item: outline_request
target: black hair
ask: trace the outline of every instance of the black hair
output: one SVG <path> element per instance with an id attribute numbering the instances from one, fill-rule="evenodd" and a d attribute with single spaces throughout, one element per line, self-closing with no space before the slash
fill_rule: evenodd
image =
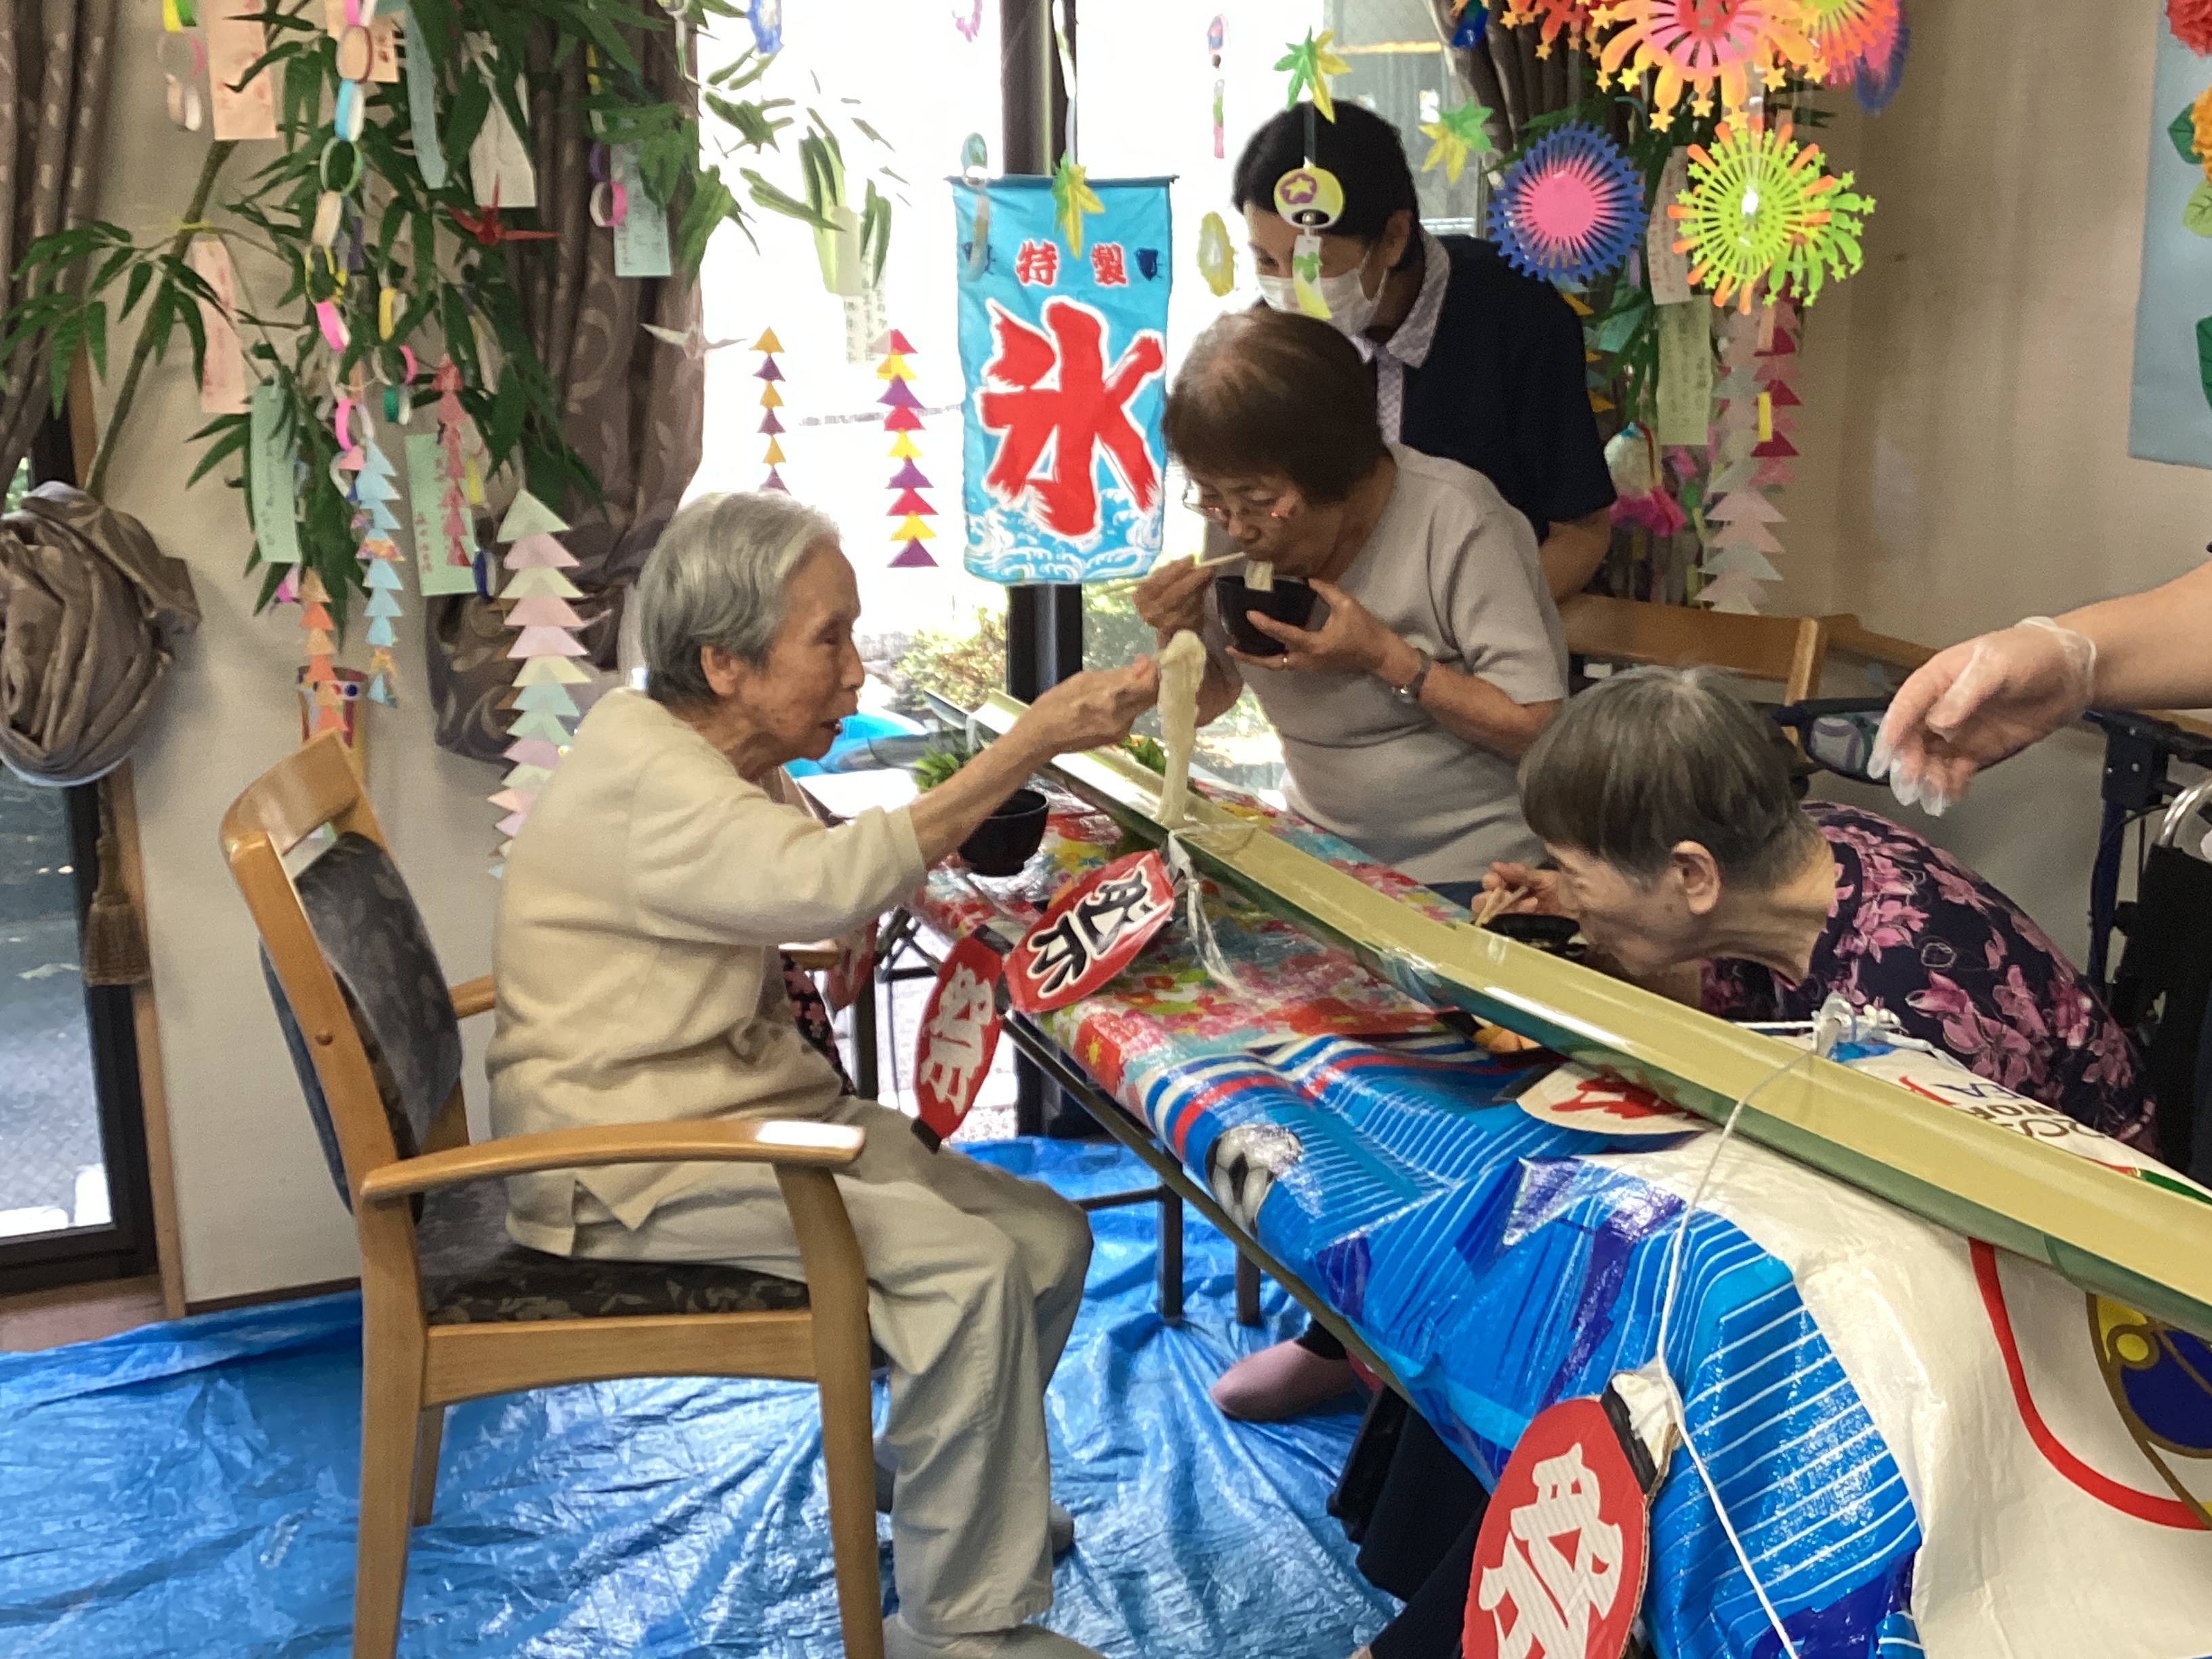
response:
<path id="1" fill-rule="evenodd" d="M 1646 884 L 1667 866 L 1677 845 L 1688 841 L 1706 848 L 1725 877 L 1764 891 L 1791 878 L 1822 839 L 1801 807 L 1792 776 L 1794 749 L 1717 669 L 1641 667 L 1613 675 L 1568 701 L 1523 757 L 1518 772 L 1523 817 L 1540 839 L 1590 855 Z"/>
<path id="2" fill-rule="evenodd" d="M 1312 106 L 1306 101 L 1278 112 L 1253 133 L 1238 156 L 1233 173 L 1232 205 L 1240 215 L 1249 204 L 1273 214 L 1273 186 L 1283 174 L 1307 164 L 1308 118 L 1313 125 L 1314 163 L 1335 175 L 1345 194 L 1344 210 L 1329 231 L 1369 243 L 1381 240 L 1394 213 L 1408 210 L 1418 228 L 1419 210 L 1413 175 L 1399 133 L 1393 125 L 1358 103 L 1339 99 L 1334 122 L 1310 114 Z M 1419 258 L 1419 238 L 1409 238 L 1406 260 Z"/>

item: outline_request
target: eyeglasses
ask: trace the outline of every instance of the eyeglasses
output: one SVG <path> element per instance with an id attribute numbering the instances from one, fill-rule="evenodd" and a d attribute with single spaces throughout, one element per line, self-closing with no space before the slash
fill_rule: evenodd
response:
<path id="1" fill-rule="evenodd" d="M 1287 489 L 1273 495 L 1243 490 L 1218 496 L 1193 483 L 1187 484 L 1182 498 L 1182 505 L 1215 524 L 1225 526 L 1240 517 L 1286 520 L 1296 503 L 1295 490 Z"/>

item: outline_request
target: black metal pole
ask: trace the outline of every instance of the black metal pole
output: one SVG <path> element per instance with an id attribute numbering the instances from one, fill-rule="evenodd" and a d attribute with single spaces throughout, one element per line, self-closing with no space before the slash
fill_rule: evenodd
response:
<path id="1" fill-rule="evenodd" d="M 1008 174 L 1046 175 L 1053 172 L 1066 143 L 1069 88 L 1063 76 L 1054 35 L 1051 0 L 1001 0 L 1002 169 Z M 1083 642 L 1081 588 L 1078 585 L 1018 585 L 1009 589 L 1006 633 L 1006 684 L 1010 694 L 1025 702 L 1081 670 Z M 1048 1096 L 1058 1094 L 1031 1060 L 1017 1054 L 1016 1132 L 1027 1136 L 1043 1132 Z M 1070 53 L 1073 52 L 1074 3 L 1065 0 Z"/>

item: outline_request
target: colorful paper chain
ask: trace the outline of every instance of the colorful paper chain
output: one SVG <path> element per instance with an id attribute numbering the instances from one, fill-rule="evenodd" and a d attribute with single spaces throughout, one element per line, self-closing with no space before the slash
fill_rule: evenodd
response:
<path id="1" fill-rule="evenodd" d="M 1584 284 L 1620 266 L 1635 244 L 1645 224 L 1642 180 L 1630 160 L 1595 126 L 1575 121 L 1553 129 L 1537 140 L 1508 173 L 1492 203 L 1489 230 L 1507 260 L 1523 273 L 1556 282 Z"/>

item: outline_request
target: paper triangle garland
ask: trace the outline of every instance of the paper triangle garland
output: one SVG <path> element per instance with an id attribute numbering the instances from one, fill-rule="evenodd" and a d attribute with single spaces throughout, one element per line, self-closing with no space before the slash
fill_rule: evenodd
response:
<path id="1" fill-rule="evenodd" d="M 502 543 L 517 541 L 537 535 L 550 535 L 570 528 L 569 525 L 526 489 L 519 491 L 499 527 L 495 539 Z"/>
<path id="2" fill-rule="evenodd" d="M 544 568 L 574 568 L 579 562 L 550 532 L 530 532 L 514 543 L 501 562 L 509 571 Z"/>
<path id="3" fill-rule="evenodd" d="M 526 597 L 514 603 L 507 615 L 507 626 L 516 628 L 545 627 L 577 628 L 584 625 L 584 621 L 562 597 L 551 595 Z"/>

